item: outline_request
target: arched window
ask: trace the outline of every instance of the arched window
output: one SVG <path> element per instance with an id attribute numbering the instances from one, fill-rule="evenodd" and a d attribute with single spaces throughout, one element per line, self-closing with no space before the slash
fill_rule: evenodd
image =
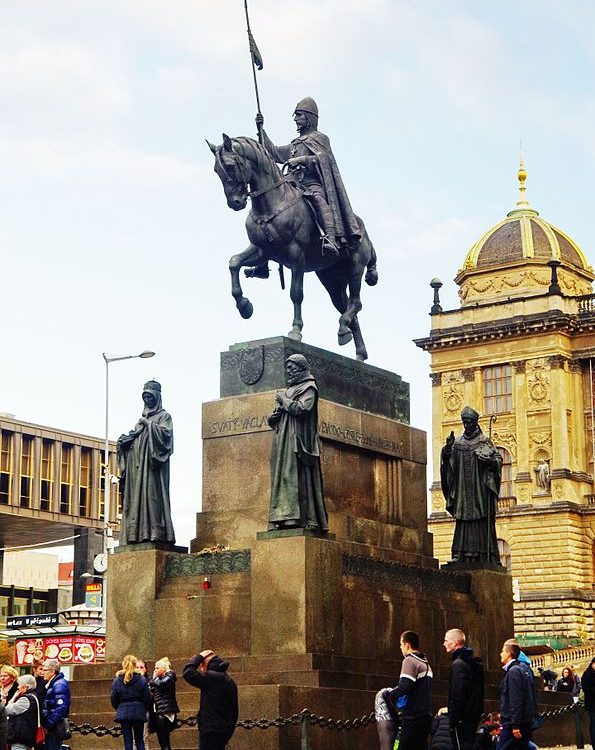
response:
<path id="1" fill-rule="evenodd" d="M 512 475 L 512 457 L 508 450 L 502 447 L 498 447 L 498 451 L 500 452 L 503 461 L 502 466 L 502 474 L 500 492 L 500 498 L 514 497 Z"/>
<path id="2" fill-rule="evenodd" d="M 497 540 L 501 564 L 505 567 L 508 573 L 512 572 L 511 571 L 511 554 L 510 545 L 506 541 L 502 539 Z"/>

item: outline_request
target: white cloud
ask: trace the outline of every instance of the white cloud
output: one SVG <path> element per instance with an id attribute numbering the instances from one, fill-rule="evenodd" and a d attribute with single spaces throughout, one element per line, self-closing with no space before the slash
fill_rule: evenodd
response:
<path id="1" fill-rule="evenodd" d="M 5 45 L 0 53 L 0 101 L 4 112 L 10 112 L 10 118 L 3 118 L 0 126 L 4 132 L 66 134 L 73 139 L 106 128 L 114 120 L 129 112 L 134 104 L 134 96 L 130 82 L 122 72 L 121 67 L 114 63 L 114 56 L 99 48 L 85 47 L 67 40 L 53 41 L 15 33 L 10 45 Z"/>

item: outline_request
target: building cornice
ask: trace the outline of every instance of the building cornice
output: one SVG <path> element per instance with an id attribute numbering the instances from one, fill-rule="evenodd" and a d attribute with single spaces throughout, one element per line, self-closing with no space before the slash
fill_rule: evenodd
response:
<path id="1" fill-rule="evenodd" d="M 595 314 L 585 317 L 556 310 L 527 315 L 517 316 L 502 319 L 461 325 L 450 328 L 439 328 L 432 330 L 429 337 L 414 339 L 416 345 L 426 351 L 431 351 L 447 347 L 471 345 L 491 340 L 500 340 L 507 338 L 527 337 L 546 333 L 559 332 L 574 336 L 595 331 Z M 460 314 L 462 310 L 455 311 Z"/>

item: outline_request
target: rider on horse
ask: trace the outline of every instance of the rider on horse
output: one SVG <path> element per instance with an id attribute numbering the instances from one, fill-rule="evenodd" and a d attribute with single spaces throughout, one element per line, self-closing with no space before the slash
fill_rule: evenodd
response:
<path id="1" fill-rule="evenodd" d="M 355 245 L 360 238 L 361 231 L 352 209 L 327 136 L 318 131 L 318 107 L 312 97 L 306 97 L 296 105 L 294 116 L 299 136 L 286 146 L 275 146 L 262 127 L 265 120 L 260 113 L 255 121 L 262 135 L 262 144 L 277 163 L 286 164 L 289 170 L 288 179 L 303 191 L 304 197 L 313 208 L 320 228 L 323 252 L 339 260 L 341 247 L 347 250 Z M 262 264 L 245 273 L 250 276 L 268 277 L 268 264 Z"/>

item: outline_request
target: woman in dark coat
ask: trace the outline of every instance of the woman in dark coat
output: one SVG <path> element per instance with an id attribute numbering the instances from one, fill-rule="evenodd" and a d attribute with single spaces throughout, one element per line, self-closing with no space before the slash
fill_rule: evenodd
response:
<path id="1" fill-rule="evenodd" d="M 593 658 L 581 678 L 582 687 L 584 694 L 584 707 L 589 716 L 589 728 L 591 744 L 595 744 L 595 658 Z"/>
<path id="2" fill-rule="evenodd" d="M 450 723 L 448 714 L 446 708 L 441 708 L 434 719 L 430 732 L 430 750 L 453 750 L 453 745 L 450 730 Z"/>
<path id="3" fill-rule="evenodd" d="M 147 680 L 136 671 L 137 656 L 126 655 L 122 662 L 122 669 L 118 671 L 112 685 L 110 698 L 112 706 L 116 709 L 115 721 L 121 724 L 125 750 L 133 750 L 133 745 L 136 745 L 137 750 L 145 750 L 143 738 L 143 729 L 146 718 L 146 713 L 151 701 Z"/>
<path id="4" fill-rule="evenodd" d="M 7 718 L 4 711 L 5 706 L 13 697 L 18 690 L 17 680 L 18 674 L 17 670 L 9 665 L 2 665 L 0 668 L 0 750 L 4 750 L 7 745 Z"/>
<path id="5" fill-rule="evenodd" d="M 575 677 L 573 670 L 568 667 L 564 667 L 562 671 L 562 675 L 556 684 L 556 692 L 567 692 L 574 696 L 578 696 L 580 692 L 579 682 Z"/>
<path id="6" fill-rule="evenodd" d="M 156 732 L 161 750 L 171 750 L 170 743 L 170 735 L 176 725 L 176 716 L 179 710 L 176 698 L 176 676 L 167 657 L 165 657 L 156 662 L 153 676 L 149 681 L 149 687 L 153 701 L 153 705 L 151 713 L 150 730 Z"/>

